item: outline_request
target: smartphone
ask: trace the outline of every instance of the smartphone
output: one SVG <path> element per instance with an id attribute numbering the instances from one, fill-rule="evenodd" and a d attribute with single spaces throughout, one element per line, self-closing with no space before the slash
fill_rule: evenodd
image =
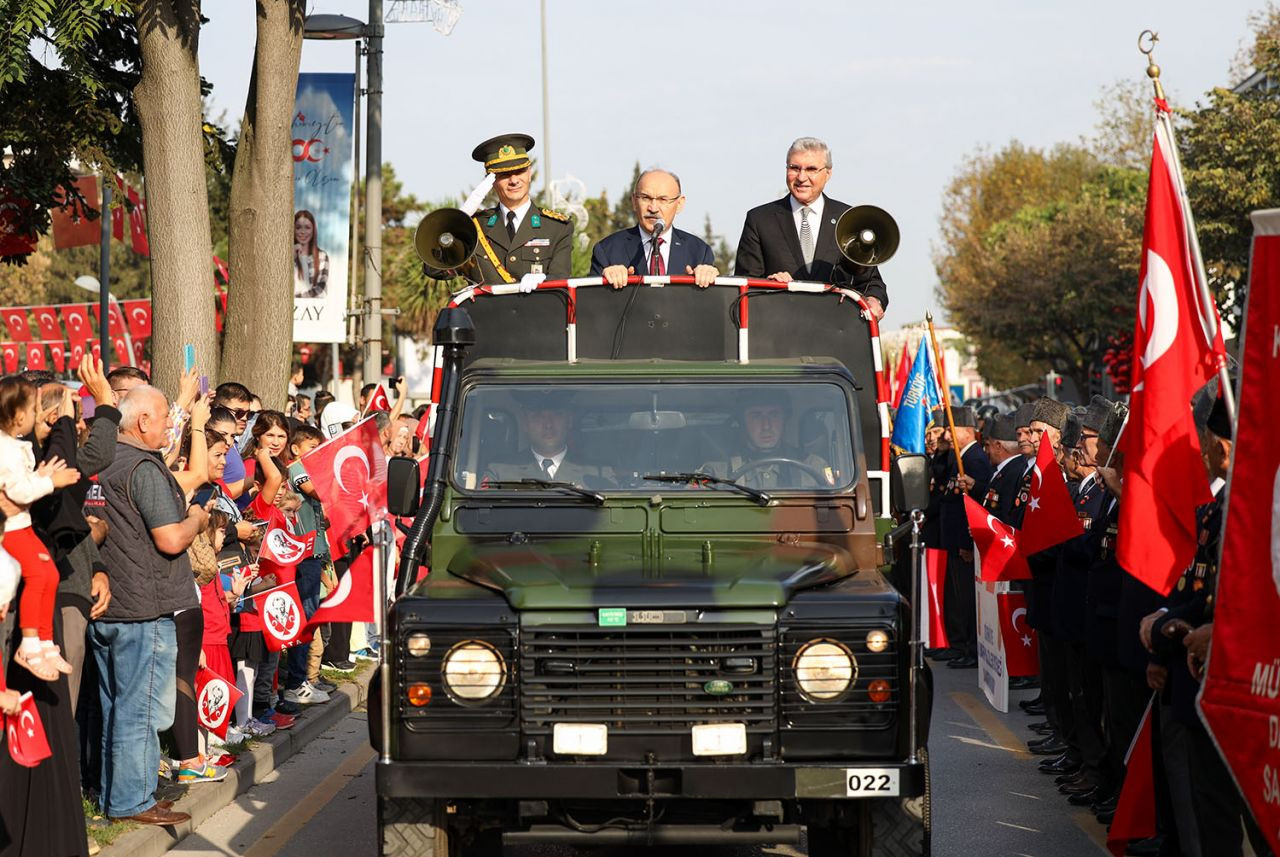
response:
<path id="1" fill-rule="evenodd" d="M 199 389 L 201 397 L 207 397 L 209 391 L 208 376 L 202 373 L 199 377 Z"/>
<path id="2" fill-rule="evenodd" d="M 195 348 L 193 343 L 187 343 L 184 348 L 184 372 L 190 372 L 195 366 Z"/>

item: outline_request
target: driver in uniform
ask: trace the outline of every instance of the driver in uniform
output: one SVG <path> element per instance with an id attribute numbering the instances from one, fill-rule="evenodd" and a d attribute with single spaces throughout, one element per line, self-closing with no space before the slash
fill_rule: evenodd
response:
<path id="1" fill-rule="evenodd" d="M 790 414 L 790 401 L 785 391 L 756 390 L 746 396 L 742 406 L 741 423 L 745 442 L 741 454 L 731 455 L 727 461 L 715 461 L 704 464 L 700 470 L 720 478 L 731 479 L 741 485 L 759 490 L 816 488 L 834 485 L 834 472 L 827 462 L 816 454 L 808 454 L 784 443 L 785 428 Z"/>
<path id="2" fill-rule="evenodd" d="M 528 446 L 511 462 L 492 462 L 485 474 L 484 483 L 517 481 L 528 479 L 572 483 L 581 487 L 596 489 L 614 486 L 610 468 L 581 463 L 573 459 L 569 450 L 570 433 L 573 425 L 573 412 L 570 394 L 556 391 L 517 392 L 514 396 L 521 407 L 520 420 L 523 433 L 528 438 Z"/>

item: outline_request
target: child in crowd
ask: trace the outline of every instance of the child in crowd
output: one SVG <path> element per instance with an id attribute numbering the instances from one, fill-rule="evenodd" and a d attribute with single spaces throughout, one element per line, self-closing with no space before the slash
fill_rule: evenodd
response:
<path id="1" fill-rule="evenodd" d="M 18 376 L 0 378 L 0 488 L 20 511 L 5 522 L 6 549 L 20 563 L 23 589 L 17 616 L 22 638 L 13 660 L 44 681 L 54 681 L 60 673 L 71 674 L 73 670 L 53 641 L 53 621 L 59 576 L 49 551 L 32 529 L 29 508 L 36 500 L 79 481 L 80 474 L 55 458 L 36 467 L 32 445 L 20 439 L 34 431 L 38 401 L 36 386 Z"/>

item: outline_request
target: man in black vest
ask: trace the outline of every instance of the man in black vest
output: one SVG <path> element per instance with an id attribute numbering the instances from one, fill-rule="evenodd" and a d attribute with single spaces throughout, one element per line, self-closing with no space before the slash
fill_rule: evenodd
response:
<path id="1" fill-rule="evenodd" d="M 184 494 L 160 456 L 172 425 L 167 398 L 156 388 L 144 384 L 129 391 L 120 401 L 120 434 L 113 462 L 99 475 L 106 502 L 104 512 L 110 530 L 100 552 L 111 577 L 112 599 L 105 614 L 90 625 L 89 637 L 98 669 L 104 727 L 101 802 L 104 813 L 112 818 L 166 826 L 187 822 L 190 817 L 156 801 L 160 752 L 158 733 L 172 726 L 175 711 L 177 646 L 173 616 L 178 610 L 200 609 L 192 570 L 185 550 L 208 522 L 208 512 L 199 505 L 187 506 Z"/>

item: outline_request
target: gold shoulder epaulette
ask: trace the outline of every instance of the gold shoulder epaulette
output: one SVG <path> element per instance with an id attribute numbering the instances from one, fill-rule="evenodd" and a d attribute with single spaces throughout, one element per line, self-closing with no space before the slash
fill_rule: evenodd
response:
<path id="1" fill-rule="evenodd" d="M 554 220 L 567 223 L 571 218 L 567 215 L 557 211 L 545 208 L 541 208 L 541 213 L 545 216 Z"/>

